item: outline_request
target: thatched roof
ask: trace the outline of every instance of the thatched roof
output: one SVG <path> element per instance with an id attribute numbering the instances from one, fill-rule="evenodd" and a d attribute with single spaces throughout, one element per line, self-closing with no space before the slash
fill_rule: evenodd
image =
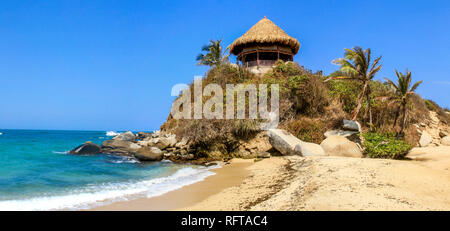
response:
<path id="1" fill-rule="evenodd" d="M 290 36 L 279 27 L 270 20 L 265 17 L 253 26 L 242 36 L 237 39 L 229 46 L 230 52 L 236 55 L 238 54 L 243 46 L 247 44 L 261 43 L 278 44 L 282 44 L 290 47 L 295 55 L 298 51 L 300 47 L 300 43 L 294 38 Z"/>

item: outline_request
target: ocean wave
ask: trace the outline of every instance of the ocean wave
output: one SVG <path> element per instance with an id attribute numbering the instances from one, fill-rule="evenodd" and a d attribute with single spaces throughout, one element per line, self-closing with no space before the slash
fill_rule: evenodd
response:
<path id="1" fill-rule="evenodd" d="M 112 160 L 108 160 L 108 162 L 113 163 L 140 163 L 136 158 L 125 156 L 113 156 L 113 159 Z"/>
<path id="2" fill-rule="evenodd" d="M 122 134 L 114 131 L 107 131 L 106 134 L 106 136 L 116 136 L 120 134 Z"/>
<path id="3" fill-rule="evenodd" d="M 0 135 L 2 135 L 4 134 L 0 132 Z"/>
<path id="4" fill-rule="evenodd" d="M 52 153 L 57 154 L 67 154 L 70 152 L 68 151 L 62 151 L 64 152 L 58 151 L 52 151 Z"/>
<path id="5" fill-rule="evenodd" d="M 195 168 L 189 167 L 180 169 L 170 176 L 134 182 L 118 183 L 112 183 L 89 186 L 71 191 L 68 195 L 41 197 L 21 200 L 14 200 L 0 201 L 0 211 L 24 210 L 26 211 L 37 210 L 75 210 L 86 209 L 101 205 L 109 204 L 114 202 L 123 201 L 144 197 L 148 198 L 158 196 L 194 183 L 201 181 L 207 177 L 215 174 L 214 172 L 208 171 L 218 166 L 208 167 L 203 167 Z"/>

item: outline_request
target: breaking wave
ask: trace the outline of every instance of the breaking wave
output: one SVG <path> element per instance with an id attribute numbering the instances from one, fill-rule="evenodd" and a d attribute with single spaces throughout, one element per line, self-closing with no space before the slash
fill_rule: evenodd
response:
<path id="1" fill-rule="evenodd" d="M 71 191 L 64 195 L 59 195 L 40 197 L 18 200 L 12 200 L 0 201 L 0 210 L 73 210 L 86 209 L 119 201 L 124 201 L 144 197 L 148 198 L 158 196 L 194 183 L 201 181 L 207 177 L 216 174 L 210 170 L 213 168 L 217 168 L 217 166 L 212 167 L 202 167 L 196 168 L 188 167 L 177 170 L 174 174 L 164 177 L 150 179 L 138 181 L 132 181 L 121 183 L 105 183 L 87 186 Z"/>

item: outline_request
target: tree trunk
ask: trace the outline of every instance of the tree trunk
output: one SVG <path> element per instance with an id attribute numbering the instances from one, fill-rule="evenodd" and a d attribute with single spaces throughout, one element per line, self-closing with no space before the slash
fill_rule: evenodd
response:
<path id="1" fill-rule="evenodd" d="M 407 104 L 405 100 L 402 103 L 403 109 L 402 107 L 403 111 L 403 121 L 401 127 L 400 134 L 403 134 L 404 132 L 405 126 L 406 128 L 407 116 Z"/>
<path id="2" fill-rule="evenodd" d="M 394 129 L 397 123 L 398 118 L 400 113 L 400 109 L 402 108 L 397 108 L 394 121 L 393 126 Z"/>
<path id="3" fill-rule="evenodd" d="M 362 103 L 368 86 L 368 82 L 365 82 L 364 85 L 363 89 L 358 99 L 357 103 L 357 107 L 355 109 L 351 120 L 356 120 L 357 117 L 362 106 Z"/>
<path id="4" fill-rule="evenodd" d="M 371 91 L 370 86 L 367 87 L 366 96 L 367 104 L 369 115 L 369 124 L 372 125 L 373 121 L 372 116 L 371 105 L 371 101 L 370 97 Z"/>

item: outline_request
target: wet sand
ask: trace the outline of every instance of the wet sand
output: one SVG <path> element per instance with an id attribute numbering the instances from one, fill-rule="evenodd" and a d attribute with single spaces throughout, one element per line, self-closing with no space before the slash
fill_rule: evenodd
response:
<path id="1" fill-rule="evenodd" d="M 222 166 L 221 168 L 213 169 L 216 174 L 208 177 L 204 180 L 167 193 L 160 196 L 149 198 L 145 198 L 122 202 L 118 202 L 103 206 L 93 208 L 89 210 L 96 211 L 159 211 L 174 210 L 193 205 L 212 195 L 216 194 L 227 188 L 240 185 L 250 172 L 246 168 L 255 162 L 251 160 L 233 159 L 230 163 Z"/>

